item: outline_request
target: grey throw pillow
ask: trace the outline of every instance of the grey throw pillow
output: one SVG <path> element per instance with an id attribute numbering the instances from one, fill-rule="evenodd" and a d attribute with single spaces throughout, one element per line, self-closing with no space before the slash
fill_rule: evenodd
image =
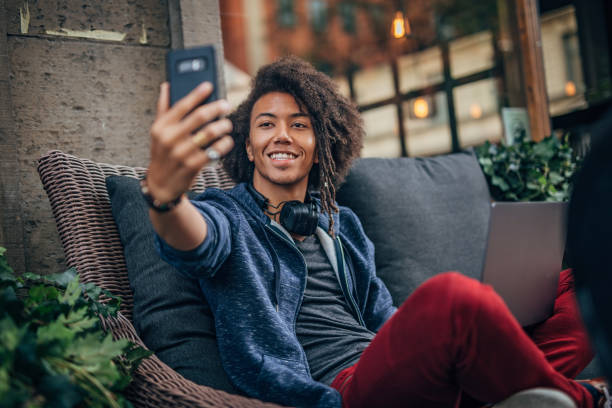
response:
<path id="1" fill-rule="evenodd" d="M 141 339 L 165 363 L 186 378 L 200 384 L 234 393 L 238 393 L 229 381 L 220 361 L 216 340 L 213 316 L 196 280 L 186 278 L 173 267 L 160 259 L 154 247 L 154 230 L 149 220 L 147 207 L 141 196 L 137 178 L 123 176 L 111 176 L 105 179 L 112 206 L 112 213 L 117 225 L 124 250 L 129 280 L 134 295 L 133 318 L 135 327 Z"/>
<path id="2" fill-rule="evenodd" d="M 489 190 L 477 160 L 471 150 L 461 153 L 425 158 L 396 158 L 392 159 L 366 158 L 357 160 L 337 195 L 337 202 L 353 210 L 360 219 L 367 235 L 374 243 L 378 276 L 385 282 L 391 293 L 395 304 L 400 305 L 417 286 L 430 277 L 445 271 L 454 270 L 479 279 L 484 260 L 489 216 Z"/>

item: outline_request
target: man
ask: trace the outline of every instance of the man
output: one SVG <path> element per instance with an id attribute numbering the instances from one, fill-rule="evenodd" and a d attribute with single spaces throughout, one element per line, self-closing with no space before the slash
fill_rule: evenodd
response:
<path id="1" fill-rule="evenodd" d="M 249 396 L 293 406 L 339 407 L 404 406 L 453 406 L 463 392 L 468 400 L 495 402 L 523 389 L 538 386 L 555 387 L 569 394 L 581 407 L 591 407 L 600 395 L 561 374 L 575 375 L 591 358 L 584 331 L 578 322 L 569 274 L 562 279 L 554 317 L 533 331 L 544 352 L 526 334 L 491 288 L 456 273 L 444 273 L 423 284 L 397 311 L 384 284 L 376 277 L 372 244 L 365 235 L 356 216 L 349 209 L 335 205 L 335 192 L 361 147 L 364 132 L 357 109 L 338 93 L 332 80 L 297 58 L 285 58 L 259 70 L 249 96 L 228 119 L 213 120 L 229 112 L 227 102 L 219 101 L 197 107 L 211 92 L 210 84 L 203 84 L 169 110 L 167 84 L 162 84 L 157 118 L 152 127 L 151 163 L 142 187 L 151 205 L 150 217 L 158 235 L 156 241 L 161 256 L 186 274 L 197 278 L 214 314 L 220 354 L 225 369 L 234 385 Z M 226 171 L 241 184 L 227 192 L 211 188 L 191 202 L 183 197 L 200 168 L 223 155 Z M 551 335 L 551 327 L 563 328 L 557 337 Z"/>

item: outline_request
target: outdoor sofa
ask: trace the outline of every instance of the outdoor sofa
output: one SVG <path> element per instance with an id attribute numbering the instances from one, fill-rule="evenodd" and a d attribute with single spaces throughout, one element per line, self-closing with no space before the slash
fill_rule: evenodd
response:
<path id="1" fill-rule="evenodd" d="M 185 278 L 158 257 L 154 250 L 152 228 L 148 220 L 146 205 L 140 196 L 137 180 L 146 169 L 100 163 L 52 150 L 39 159 L 38 170 L 51 205 L 68 265 L 77 268 L 82 281 L 95 283 L 123 298 L 119 316 L 105 321 L 106 328 L 117 338 L 126 338 L 154 350 L 155 354 L 142 363 L 128 389 L 128 396 L 135 406 L 158 407 L 252 407 L 275 406 L 239 395 L 225 375 L 218 355 L 212 317 L 196 281 Z M 358 159 L 337 197 L 339 203 L 350 207 L 357 213 L 368 236 L 375 244 L 378 273 L 388 286 L 397 306 L 426 278 L 444 271 L 456 270 L 473 277 L 479 276 L 484 256 L 490 201 L 487 185 L 473 153 L 469 151 L 427 158 Z M 532 389 L 514 396 L 495 406 L 499 408 L 524 407 L 571 407 L 575 406 L 564 393 L 552 390 Z M 210 187 L 227 189 L 235 185 L 220 166 L 204 168 L 193 187 L 195 193 Z"/>

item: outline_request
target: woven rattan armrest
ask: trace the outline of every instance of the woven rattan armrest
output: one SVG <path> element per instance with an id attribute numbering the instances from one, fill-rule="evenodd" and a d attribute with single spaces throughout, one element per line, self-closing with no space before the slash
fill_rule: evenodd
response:
<path id="1" fill-rule="evenodd" d="M 128 396 L 135 406 L 148 407 L 159 407 L 163 406 L 182 407 L 280 407 L 277 405 L 264 403 L 258 400 L 230 394 L 219 390 L 193 383 L 178 374 L 156 357 L 152 355 L 141 363 L 134 374 L 132 382 L 127 391 Z M 104 328 L 112 333 L 115 339 L 125 338 L 144 347 L 131 322 L 120 312 L 116 317 L 103 319 Z"/>
<path id="2" fill-rule="evenodd" d="M 39 159 L 38 170 L 43 185 L 48 196 L 68 265 L 77 269 L 82 282 L 92 282 L 122 298 L 120 313 L 116 318 L 104 319 L 104 326 L 117 338 L 126 338 L 144 347 L 131 321 L 133 298 L 129 283 L 123 250 L 116 225 L 112 215 L 110 201 L 106 189 L 105 178 L 111 175 L 138 177 L 144 175 L 144 168 L 99 163 L 57 151 L 51 151 Z M 234 395 L 189 381 L 165 364 L 154 354 L 140 363 L 126 394 L 135 407 L 275 407 L 257 400 Z M 207 167 L 199 174 L 193 186 L 193 191 L 202 191 L 207 187 L 230 188 L 234 184 L 220 167 Z"/>

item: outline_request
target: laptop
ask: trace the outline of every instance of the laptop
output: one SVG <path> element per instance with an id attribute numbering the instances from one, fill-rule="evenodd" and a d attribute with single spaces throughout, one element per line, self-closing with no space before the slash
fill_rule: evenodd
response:
<path id="1" fill-rule="evenodd" d="M 491 285 L 507 304 L 510 310 L 523 327 L 541 322 L 551 315 L 556 294 L 565 246 L 567 215 L 567 203 L 553 202 L 493 202 L 491 206 L 488 240 L 482 277 L 483 283 Z"/>

